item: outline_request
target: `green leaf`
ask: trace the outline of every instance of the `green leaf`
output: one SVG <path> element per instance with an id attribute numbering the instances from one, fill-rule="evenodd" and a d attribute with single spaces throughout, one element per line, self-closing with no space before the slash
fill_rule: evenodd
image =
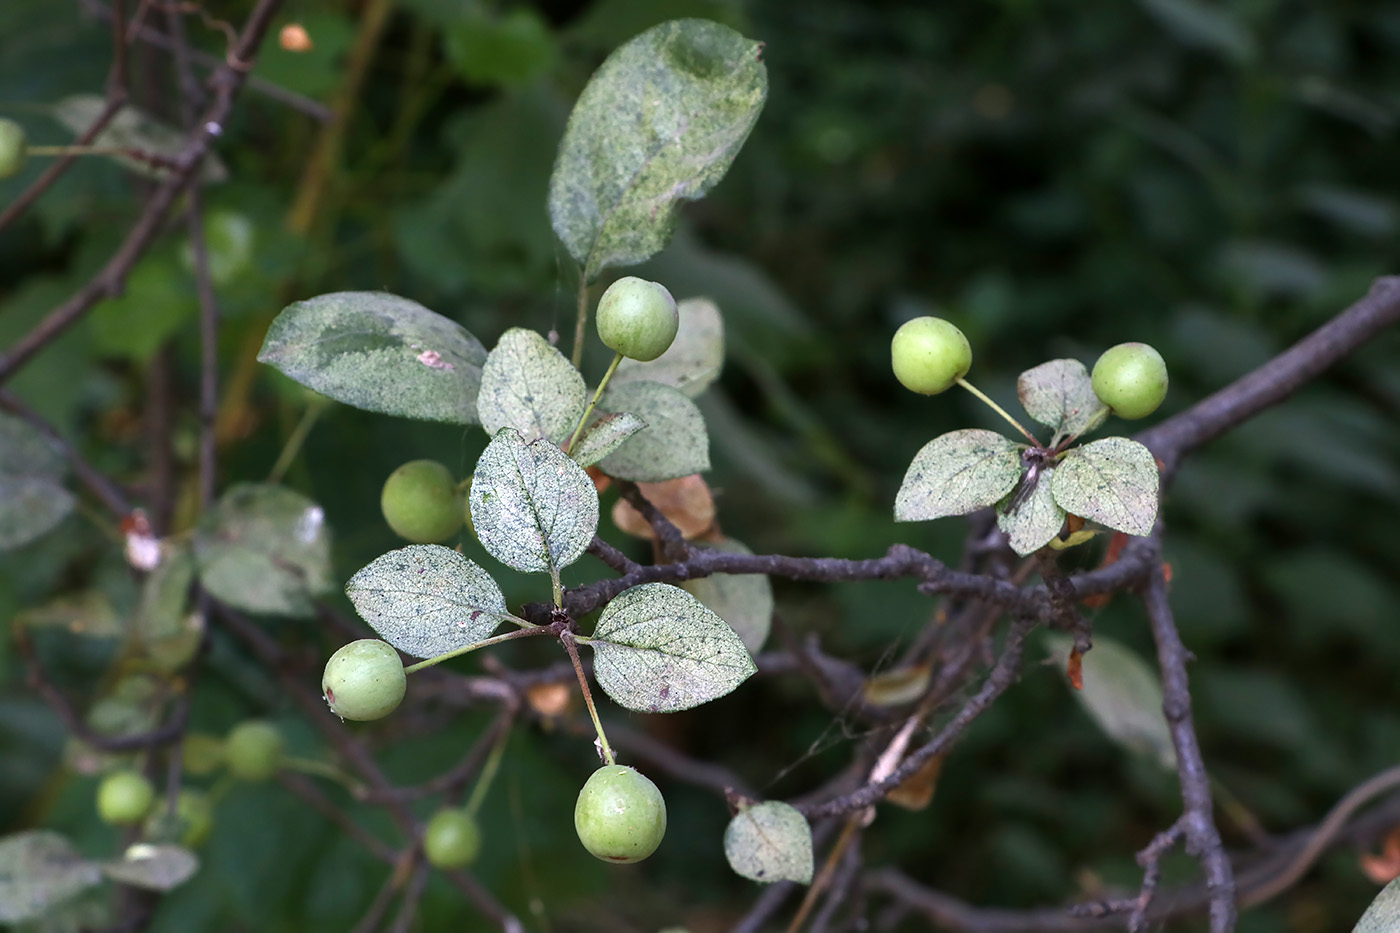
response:
<path id="1" fill-rule="evenodd" d="M 486 352 L 478 340 L 460 325 L 405 298 L 378 292 L 344 292 L 328 294 L 288 305 L 272 323 L 258 357 L 296 381 L 338 401 L 367 410 L 416 419 L 462 424 L 477 424 L 476 402 Z"/>
<path id="2" fill-rule="evenodd" d="M 1376 897 L 1353 929 L 1351 933 L 1400 933 L 1400 877 L 1388 883 Z"/>
<path id="3" fill-rule="evenodd" d="M 431 658 L 483 640 L 496 630 L 507 610 L 501 589 L 483 568 L 451 549 L 437 545 L 412 545 L 384 554 L 356 573 L 347 583 L 345 591 L 360 615 L 387 643 L 416 658 Z"/>
<path id="4" fill-rule="evenodd" d="M 676 388 L 690 398 L 695 398 L 717 379 L 723 367 L 725 349 L 723 320 L 717 305 L 707 298 L 689 298 L 678 303 L 679 327 L 674 343 L 659 357 L 646 363 L 627 358 L 623 359 L 613 377 L 612 385 L 637 381 L 651 381 Z"/>
<path id="5" fill-rule="evenodd" d="M 61 628 L 78 635 L 103 638 L 120 636 L 123 632 L 123 625 L 108 597 L 100 590 L 88 589 L 60 595 L 41 605 L 21 611 L 14 616 L 13 624 L 34 628 L 41 627 Z"/>
<path id="6" fill-rule="evenodd" d="M 277 485 L 240 484 L 228 490 L 200 521 L 193 538 L 200 582 L 211 595 L 231 606 L 257 613 L 291 616 L 313 616 L 315 609 L 313 597 L 330 591 L 330 544 L 322 508 L 301 494 Z"/>
<path id="7" fill-rule="evenodd" d="M 757 670 L 741 639 L 726 622 L 685 591 L 669 584 L 653 583 L 632 587 L 610 602 L 602 612 L 590 642 L 595 652 L 594 675 L 600 687 L 616 702 L 629 709 L 644 712 L 673 712 L 690 708 L 728 694 Z"/>
<path id="8" fill-rule="evenodd" d="M 89 320 L 95 349 L 102 355 L 144 363 L 185 326 L 196 319 L 199 304 L 191 300 L 189 278 L 179 270 L 173 258 L 166 254 L 148 256 L 134 268 L 121 295 L 99 303 L 93 310 Z"/>
<path id="9" fill-rule="evenodd" d="M 15 923 L 39 918 L 51 908 L 100 883 L 103 877 L 97 866 L 82 857 L 64 836 L 45 830 L 33 830 L 0 838 L 0 922 Z"/>
<path id="10" fill-rule="evenodd" d="M 808 885 L 812 879 L 814 865 L 811 827 L 804 816 L 792 806 L 778 801 L 768 801 L 741 809 L 731 820 L 724 833 L 724 851 L 731 868 L 739 875 L 764 884 L 786 880 Z"/>
<path id="11" fill-rule="evenodd" d="M 1175 752 L 1163 710 L 1163 694 L 1156 672 L 1126 645 L 1102 636 L 1095 636 L 1092 650 L 1082 656 L 1083 688 L 1073 693 L 1085 710 L 1110 739 L 1132 752 L 1152 759 L 1168 770 L 1175 769 Z M 1045 637 L 1054 658 L 1063 670 L 1073 648 L 1073 637 L 1058 633 L 1047 633 Z"/>
<path id="12" fill-rule="evenodd" d="M 1047 362 L 1022 373 L 1018 380 L 1018 393 L 1023 406 L 1032 419 L 1055 429 L 1055 438 L 1083 435 L 1101 424 L 1109 414 L 1109 408 L 1100 401 L 1094 392 L 1089 372 L 1081 362 L 1070 358 Z"/>
<path id="13" fill-rule="evenodd" d="M 104 862 L 100 866 L 102 873 L 112 880 L 144 889 L 165 892 L 173 889 L 192 877 L 199 867 L 199 859 L 187 849 L 177 845 L 137 843 L 128 847 L 121 858 Z"/>
<path id="14" fill-rule="evenodd" d="M 1144 445 L 1126 438 L 1110 437 L 1068 451 L 1054 472 L 1050 485 L 1055 501 L 1067 511 L 1128 534 L 1143 536 L 1150 534 L 1156 518 L 1158 506 L 1159 473 L 1154 456 Z"/>
<path id="15" fill-rule="evenodd" d="M 775 605 L 771 581 L 766 574 L 714 574 L 709 576 L 683 582 L 681 586 L 728 623 L 734 630 L 750 653 L 756 655 L 768 637 Z M 730 553 L 753 554 L 749 548 L 737 540 L 725 537 L 702 546 Z"/>
<path id="16" fill-rule="evenodd" d="M 709 440 L 703 416 L 693 402 L 677 389 L 654 382 L 629 382 L 620 385 L 610 384 L 600 403 L 600 408 L 611 413 L 630 412 L 639 417 L 647 426 L 598 463 L 604 473 L 620 479 L 643 482 L 659 482 L 710 470 Z"/>
<path id="17" fill-rule="evenodd" d="M 591 466 L 609 455 L 629 438 L 646 427 L 646 422 L 631 412 L 611 413 L 594 419 L 571 449 L 570 455 L 580 466 Z"/>
<path id="18" fill-rule="evenodd" d="M 488 552 L 507 565 L 522 572 L 556 571 L 577 561 L 595 534 L 599 517 L 598 491 L 584 469 L 548 441 L 540 439 L 527 443 L 515 429 L 503 427 L 490 442 L 477 463 L 468 500 L 476 535 Z"/>
<path id="19" fill-rule="evenodd" d="M 128 104 L 119 111 L 90 143 L 93 147 L 135 149 L 171 160 L 177 159 L 186 146 L 186 134 Z M 93 125 L 106 106 L 106 100 L 101 94 L 79 94 L 64 98 L 53 106 L 52 117 L 80 137 Z M 160 180 L 172 177 L 170 166 L 124 155 L 111 155 L 113 159 L 135 174 Z M 205 183 L 217 183 L 228 179 L 228 170 L 216 155 L 210 152 L 201 163 L 199 177 Z"/>
<path id="20" fill-rule="evenodd" d="M 195 561 L 188 547 L 174 545 L 167 541 L 162 547 L 162 560 L 144 581 L 136 614 L 136 629 L 143 642 L 153 643 L 176 635 L 186 631 L 185 614 L 189 599 L 189 590 L 195 574 Z"/>
<path id="21" fill-rule="evenodd" d="M 468 83 L 508 87 L 527 83 L 547 70 L 553 63 L 557 52 L 554 38 L 547 23 L 535 9 L 528 7 L 513 7 L 496 16 L 479 10 L 470 10 L 446 28 L 444 36 L 444 51 L 447 59 Z"/>
<path id="22" fill-rule="evenodd" d="M 18 548 L 47 533 L 66 517 L 75 505 L 75 499 L 60 483 L 66 469 L 65 459 L 46 436 L 19 418 L 0 413 L 0 551 Z"/>
<path id="23" fill-rule="evenodd" d="M 999 528 L 1008 535 L 1009 544 L 1016 553 L 1023 556 L 1032 553 L 1045 545 L 1059 533 L 1066 519 L 1066 512 L 1055 502 L 1051 489 L 1052 467 L 1041 471 L 1036 487 L 1014 512 L 1004 512 L 1005 502 L 997 507 L 997 523 Z"/>
<path id="24" fill-rule="evenodd" d="M 678 201 L 700 199 L 723 177 L 753 127 L 767 95 L 767 71 L 760 59 L 761 45 L 722 25 L 694 18 L 667 22 L 644 32 L 613 52 L 597 71 L 574 105 L 550 181 L 549 208 L 554 229 L 590 281 L 605 267 L 641 262 L 664 247 L 673 231 Z"/>
<path id="25" fill-rule="evenodd" d="M 1251 60 L 1254 56 L 1256 48 L 1253 36 L 1239 20 L 1218 3 L 1207 3 L 1200 0 L 1139 0 L 1139 4 L 1184 44 L 1217 51 L 1230 60 L 1241 63 Z"/>
<path id="26" fill-rule="evenodd" d="M 965 429 L 944 434 L 927 443 L 915 456 L 906 474 L 895 501 L 895 521 L 919 521 L 964 514 L 994 504 L 1013 489 L 1022 473 L 1021 446 L 995 432 L 981 429 Z"/>
<path id="27" fill-rule="evenodd" d="M 586 407 L 588 395 L 582 374 L 555 348 L 536 331 L 514 327 L 504 333 L 483 366 L 477 405 L 478 417 L 484 429 L 493 436 L 503 428 L 515 428 L 527 441 L 541 437 L 560 445 L 570 437 Z"/>

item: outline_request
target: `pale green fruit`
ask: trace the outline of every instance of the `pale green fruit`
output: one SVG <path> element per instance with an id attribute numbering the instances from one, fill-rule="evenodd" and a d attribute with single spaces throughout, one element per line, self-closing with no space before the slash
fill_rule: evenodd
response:
<path id="1" fill-rule="evenodd" d="M 155 789 L 148 779 L 136 771 L 124 770 L 108 774 L 99 785 L 97 796 L 97 809 L 100 817 L 104 822 L 114 825 L 129 825 L 142 821 L 156 799 Z"/>
<path id="2" fill-rule="evenodd" d="M 892 339 L 891 350 L 892 367 L 897 379 L 908 389 L 921 394 L 934 395 L 947 390 L 969 371 L 973 359 L 969 342 L 959 328 L 944 319 L 927 316 L 908 321 L 897 330 Z"/>
<path id="3" fill-rule="evenodd" d="M 673 343 L 679 327 L 679 316 L 676 302 L 668 290 L 660 284 L 632 276 L 625 276 L 612 283 L 599 300 L 596 315 L 598 333 L 604 344 L 625 357 L 643 362 L 653 360 L 662 355 Z"/>
<path id="4" fill-rule="evenodd" d="M 387 478 L 381 494 L 381 508 L 386 521 L 397 534 L 412 542 L 422 544 L 442 542 L 457 534 L 463 523 L 463 498 L 448 468 L 439 462 L 425 459 L 404 463 Z"/>
<path id="5" fill-rule="evenodd" d="M 266 780 L 277 773 L 285 757 L 285 740 L 276 726 L 263 721 L 249 720 L 238 725 L 225 738 L 224 757 L 227 768 L 237 778 L 248 781 Z"/>
<path id="6" fill-rule="evenodd" d="M 464 809 L 446 808 L 435 813 L 426 826 L 423 839 L 424 852 L 430 864 L 441 869 L 455 869 L 471 864 L 477 857 L 480 847 L 480 832 L 474 817 Z"/>
<path id="7" fill-rule="evenodd" d="M 665 802 L 659 790 L 653 782 L 631 767 L 607 764 L 594 772 L 580 791 L 575 810 L 575 826 L 580 840 L 588 851 L 598 858 L 609 862 L 630 863 L 645 859 L 655 851 L 664 837 L 667 822 Z"/>
<path id="8" fill-rule="evenodd" d="M 375 639 L 361 639 L 343 646 L 332 655 L 325 668 L 322 684 L 323 693 L 332 710 L 343 719 L 364 721 L 382 718 L 397 708 L 406 693 L 406 677 L 403 665 L 396 651 L 388 643 Z"/>
<path id="9" fill-rule="evenodd" d="M 1097 397 L 1119 417 L 1132 420 L 1143 418 L 1155 411 L 1165 399 L 1168 387 L 1167 367 L 1161 355 L 1151 346 L 1143 343 L 1124 343 L 1113 347 L 1103 353 L 1095 364 L 1092 375 L 1092 386 Z"/>

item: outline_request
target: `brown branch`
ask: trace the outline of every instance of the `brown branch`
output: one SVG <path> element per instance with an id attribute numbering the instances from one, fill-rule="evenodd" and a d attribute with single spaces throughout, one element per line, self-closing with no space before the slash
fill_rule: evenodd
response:
<path id="1" fill-rule="evenodd" d="M 682 561 L 691 553 L 691 549 L 680 529 L 656 506 L 642 493 L 636 483 L 618 480 L 617 484 L 621 497 L 636 510 L 650 526 L 656 537 L 656 542 L 660 555 L 672 561 Z"/>
<path id="2" fill-rule="evenodd" d="M 130 515 L 134 507 L 118 486 L 93 467 L 60 435 L 55 427 L 8 390 L 0 388 L 0 407 L 19 417 L 44 434 L 69 463 L 78 479 L 112 515 L 119 519 Z"/>

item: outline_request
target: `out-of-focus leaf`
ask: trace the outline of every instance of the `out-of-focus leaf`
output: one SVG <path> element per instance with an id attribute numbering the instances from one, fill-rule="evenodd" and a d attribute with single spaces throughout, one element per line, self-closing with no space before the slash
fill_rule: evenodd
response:
<path id="1" fill-rule="evenodd" d="M 75 498 L 60 484 L 67 466 L 63 457 L 43 434 L 20 419 L 0 412 L 0 551 L 17 548 L 47 533 L 66 517 L 75 505 Z"/>
<path id="2" fill-rule="evenodd" d="M 714 574 L 710 576 L 686 581 L 681 586 L 728 623 L 734 630 L 751 654 L 758 654 L 769 633 L 775 604 L 771 582 L 766 574 Z M 731 553 L 752 554 L 751 550 L 741 542 L 728 537 L 708 542 L 704 546 Z"/>
<path id="3" fill-rule="evenodd" d="M 1252 34 L 1224 5 L 1206 0 L 1139 0 L 1139 4 L 1179 39 L 1186 44 L 1213 50 L 1238 63 L 1248 62 L 1255 56 L 1256 47 Z"/>
<path id="4" fill-rule="evenodd" d="M 167 161 L 177 159 L 186 146 L 186 134 L 157 120 L 153 117 L 128 104 L 114 116 L 90 144 L 95 147 L 131 149 L 161 157 Z M 78 138 L 90 128 L 107 105 L 104 97 L 96 94 L 80 94 L 64 98 L 54 105 L 52 115 Z M 131 171 L 143 176 L 163 180 L 172 174 L 171 166 L 123 154 L 110 156 Z M 205 184 L 223 182 L 228 176 L 227 169 L 217 155 L 211 153 L 205 157 L 200 170 L 201 179 Z"/>
<path id="5" fill-rule="evenodd" d="M 508 87 L 527 83 L 545 72 L 553 63 L 557 53 L 555 40 L 541 14 L 532 7 L 518 6 L 493 14 L 477 9 L 469 9 L 445 30 L 444 48 L 447 58 L 468 83 Z"/>
<path id="6" fill-rule="evenodd" d="M 719 309 L 714 302 L 704 298 L 689 298 L 678 303 L 679 328 L 673 344 L 659 357 L 649 362 L 641 362 L 627 358 L 623 359 L 615 372 L 612 384 L 634 381 L 652 381 L 676 388 L 691 398 L 695 398 L 719 377 L 724 361 L 724 325 Z"/>
<path id="7" fill-rule="evenodd" d="M 1167 769 L 1175 768 L 1175 752 L 1163 710 L 1164 697 L 1156 672 L 1133 651 L 1121 643 L 1096 634 L 1092 650 L 1082 656 L 1083 689 L 1073 692 L 1086 711 L 1109 737 L 1132 752 L 1150 757 Z M 1045 638 L 1059 669 L 1063 670 L 1073 647 L 1073 637 L 1058 633 L 1047 633 Z"/>
<path id="8" fill-rule="evenodd" d="M 13 623 L 30 627 L 55 627 L 65 629 L 75 634 L 92 637 L 116 637 L 122 635 L 123 627 L 121 621 L 107 596 L 99 590 L 81 590 L 59 596 L 42 605 L 25 610 L 15 616 Z"/>
<path id="9" fill-rule="evenodd" d="M 129 276 L 124 294 L 99 303 L 90 315 L 93 343 L 99 354 L 142 362 L 147 361 L 187 324 L 192 324 L 197 316 L 198 302 L 189 286 L 189 278 L 181 272 L 168 254 L 155 254 L 138 264 Z"/>
<path id="10" fill-rule="evenodd" d="M 1396 879 L 1387 884 L 1376 897 L 1353 929 L 1352 933 L 1398 933 L 1400 929 L 1400 879 Z"/>
<path id="11" fill-rule="evenodd" d="M 84 859 L 63 836 L 47 830 L 34 830 L 0 838 L 0 922 L 17 923 L 38 918 L 50 909 L 102 881 L 102 875 L 97 865 Z"/>
<path id="12" fill-rule="evenodd" d="M 710 469 L 709 440 L 703 416 L 693 402 L 677 389 L 654 382 L 627 382 L 609 385 L 599 404 L 600 409 L 611 413 L 631 412 L 645 422 L 646 427 L 630 437 L 613 452 L 598 462 L 598 466 L 610 476 L 633 481 L 658 482 L 704 472 Z"/>
<path id="13" fill-rule="evenodd" d="M 154 845 L 139 842 L 127 848 L 121 858 L 100 863 L 102 874 L 118 882 L 149 890 L 166 892 L 184 883 L 198 870 L 199 862 L 196 856 L 187 849 L 174 845 Z"/>
<path id="14" fill-rule="evenodd" d="M 606 457 L 628 439 L 646 427 L 646 422 L 639 416 L 630 412 L 606 413 L 593 419 L 569 451 L 570 456 L 580 465 L 586 467 L 591 466 Z"/>
<path id="15" fill-rule="evenodd" d="M 731 820 L 724 834 L 725 855 L 732 869 L 741 876 L 764 883 L 791 881 L 803 884 L 811 883 L 814 865 L 811 827 L 804 816 L 790 805 L 779 801 L 767 801 L 741 809 Z"/>

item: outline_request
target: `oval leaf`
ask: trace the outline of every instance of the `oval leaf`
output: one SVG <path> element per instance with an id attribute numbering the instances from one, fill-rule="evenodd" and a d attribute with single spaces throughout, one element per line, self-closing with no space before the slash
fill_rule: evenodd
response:
<path id="1" fill-rule="evenodd" d="M 1143 536 L 1151 534 L 1158 508 L 1159 471 L 1154 457 L 1144 445 L 1126 438 L 1111 437 L 1069 450 L 1055 470 L 1050 485 L 1055 501 L 1067 511 L 1128 534 Z"/>
<path id="2" fill-rule="evenodd" d="M 346 592 L 358 612 L 382 638 L 401 651 L 416 658 L 431 658 L 483 640 L 495 631 L 506 612 L 505 600 L 496 582 L 483 568 L 451 549 L 437 545 L 413 545 L 384 554 L 356 573 L 347 583 Z"/>
<path id="3" fill-rule="evenodd" d="M 477 424 L 476 402 L 486 351 L 475 337 L 457 323 L 407 299 L 386 293 L 341 291 L 290 304 L 273 321 L 257 358 L 298 382 L 340 402 L 371 411 L 417 419 L 462 424 Z"/>
<path id="4" fill-rule="evenodd" d="M 138 843 L 127 848 L 122 858 L 101 863 L 101 871 L 109 878 L 124 884 L 155 891 L 169 891 L 188 880 L 198 869 L 199 861 L 193 853 L 179 845 Z"/>
<path id="5" fill-rule="evenodd" d="M 86 589 L 60 595 L 40 605 L 16 613 L 13 618 L 13 625 L 35 628 L 44 627 L 62 628 L 76 635 L 101 638 L 118 637 L 126 630 L 106 594 L 97 589 Z"/>
<path id="6" fill-rule="evenodd" d="M 1077 360 L 1062 359 L 1049 361 L 1022 373 L 1018 380 L 1018 394 L 1024 408 L 1033 419 L 1055 429 L 1056 438 L 1081 435 L 1095 428 L 1106 419 L 1109 409 L 1097 397 L 1093 390 L 1091 377 L 1085 366 Z"/>
<path id="7" fill-rule="evenodd" d="M 293 616 L 314 615 L 313 597 L 331 590 L 329 537 L 322 508 L 300 494 L 280 486 L 244 484 L 231 488 L 201 520 L 194 537 L 195 555 L 201 583 L 210 594 L 231 606 L 257 613 Z"/>
<path id="8" fill-rule="evenodd" d="M 128 149 L 155 155 L 158 159 L 145 159 L 123 154 L 108 154 L 112 159 L 131 171 L 144 177 L 165 180 L 173 174 L 173 164 L 187 145 L 186 134 L 127 104 L 122 108 L 89 144 L 94 147 L 104 149 Z M 79 137 L 85 134 L 106 108 L 107 100 L 103 95 L 79 94 L 64 98 L 53 106 L 52 116 Z M 204 183 L 217 183 L 226 180 L 229 172 L 217 155 L 210 153 L 204 157 L 198 174 Z"/>
<path id="9" fill-rule="evenodd" d="M 764 574 L 714 574 L 708 577 L 685 581 L 681 586 L 730 625 L 751 654 L 757 654 L 769 634 L 775 604 L 770 578 Z M 704 546 L 731 553 L 753 554 L 751 550 L 739 541 L 729 538 L 723 538 Z"/>
<path id="10" fill-rule="evenodd" d="M 570 451 L 570 456 L 581 466 L 591 466 L 610 454 L 629 438 L 646 427 L 646 422 L 635 414 L 628 412 L 605 414 L 592 422 Z"/>
<path id="11" fill-rule="evenodd" d="M 605 267 L 638 263 L 662 249 L 672 233 L 677 202 L 701 198 L 723 177 L 748 135 L 766 99 L 767 71 L 760 59 L 761 45 L 724 26 L 696 18 L 666 22 L 642 33 L 612 53 L 593 76 L 572 111 L 550 181 L 549 206 L 553 228 L 590 281 Z"/>
<path id="12" fill-rule="evenodd" d="M 644 712 L 671 712 L 687 709 L 726 695 L 755 672 L 756 667 L 743 643 L 730 625 L 684 590 L 668 584 L 656 583 L 632 587 L 610 602 L 601 614 L 590 643 L 595 653 L 594 674 L 599 686 L 623 707 Z"/>
<path id="13" fill-rule="evenodd" d="M 1007 535 L 1009 544 L 1017 554 L 1024 556 L 1038 550 L 1058 535 L 1066 518 L 1066 512 L 1054 501 L 1050 483 L 1053 467 L 1042 471 L 1035 488 L 1015 511 L 1003 511 L 1004 503 L 997 508 L 997 525 Z"/>
<path id="14" fill-rule="evenodd" d="M 516 428 L 527 441 L 541 436 L 559 445 L 567 440 L 583 415 L 587 400 L 587 391 L 582 375 L 559 351 L 536 331 L 513 327 L 503 335 L 483 367 L 477 405 L 478 416 L 484 429 L 493 436 L 504 427 Z"/>
<path id="15" fill-rule="evenodd" d="M 557 571 L 577 560 L 595 534 L 599 516 L 598 491 L 584 469 L 553 444 L 541 439 L 528 443 L 511 427 L 498 432 L 478 460 L 468 500 L 476 535 L 488 552 L 509 566 L 522 572 Z"/>
<path id="16" fill-rule="evenodd" d="M 732 818 L 724 834 L 724 851 L 730 866 L 737 874 L 758 882 L 792 881 L 803 884 L 811 883 L 814 865 L 811 828 L 804 816 L 790 805 L 777 801 L 768 801 L 744 808 Z"/>
<path id="17" fill-rule="evenodd" d="M 1175 769 L 1175 751 L 1163 710 L 1163 693 L 1156 672 L 1132 650 L 1119 642 L 1095 635 L 1093 648 L 1081 658 L 1083 688 L 1073 692 L 1088 714 L 1112 740 L 1132 752 L 1152 758 L 1168 769 Z M 1073 647 L 1073 637 L 1058 633 L 1047 633 L 1046 640 L 1062 671 Z"/>
<path id="18" fill-rule="evenodd" d="M 673 344 L 660 357 L 648 362 L 641 362 L 627 358 L 623 359 L 614 375 L 612 384 L 639 381 L 650 381 L 672 386 L 691 398 L 695 398 L 717 379 L 722 369 L 724 357 L 724 336 L 723 321 L 717 305 L 707 298 L 692 298 L 678 302 L 679 328 Z"/>
<path id="19" fill-rule="evenodd" d="M 632 481 L 659 482 L 707 471 L 710 467 L 708 435 L 703 416 L 692 401 L 675 388 L 653 382 L 632 382 L 619 385 L 609 385 L 599 405 L 607 412 L 632 412 L 647 425 L 597 464 L 609 476 Z"/>
<path id="20" fill-rule="evenodd" d="M 14 549 L 29 543 L 51 530 L 69 514 L 75 505 L 75 498 L 60 484 L 67 468 L 64 458 L 45 435 L 19 418 L 0 413 L 0 551 Z"/>
<path id="21" fill-rule="evenodd" d="M 1376 897 L 1353 929 L 1351 933 L 1400 933 L 1400 877 L 1386 885 Z"/>
<path id="22" fill-rule="evenodd" d="M 924 446 L 913 459 L 895 500 L 895 521 L 919 521 L 964 514 L 994 504 L 1013 489 L 1022 473 L 1021 447 L 996 432 L 979 429 L 965 429 L 941 435 Z"/>
<path id="23" fill-rule="evenodd" d="M 102 876 L 97 866 L 83 858 L 63 836 L 45 829 L 14 834 L 0 839 L 0 922 L 17 923 L 41 917 L 52 907 L 101 882 Z"/>

